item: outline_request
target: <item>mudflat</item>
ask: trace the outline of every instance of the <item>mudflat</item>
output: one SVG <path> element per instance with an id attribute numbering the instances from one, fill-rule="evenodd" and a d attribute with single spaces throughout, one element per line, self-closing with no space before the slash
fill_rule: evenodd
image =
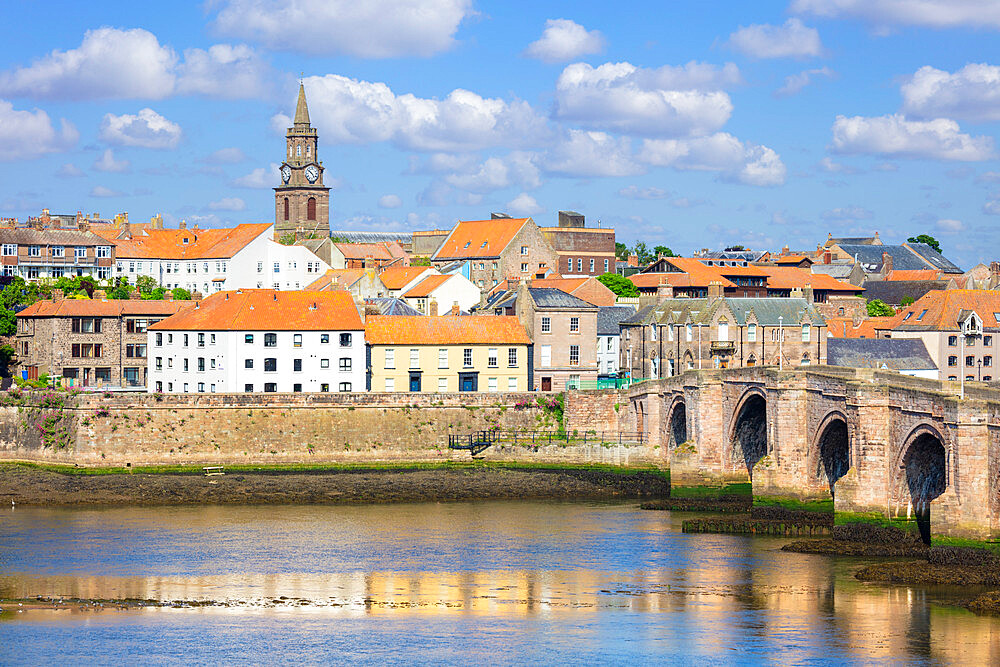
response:
<path id="1" fill-rule="evenodd" d="M 68 474 L 26 466 L 0 464 L 0 504 L 59 506 L 89 505 L 260 504 L 282 504 L 303 503 L 342 504 L 489 499 L 597 499 L 666 497 L 669 493 L 669 480 L 653 471 L 618 472 L 601 469 L 523 469 L 499 467 L 422 469 L 388 468 L 383 469 L 286 471 L 278 470 L 236 471 L 210 476 L 195 472 L 179 474 L 170 473 Z"/>

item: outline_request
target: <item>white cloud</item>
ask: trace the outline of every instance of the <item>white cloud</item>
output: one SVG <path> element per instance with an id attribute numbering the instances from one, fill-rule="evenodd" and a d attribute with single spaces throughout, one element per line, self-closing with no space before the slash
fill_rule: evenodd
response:
<path id="1" fill-rule="evenodd" d="M 855 18 L 867 21 L 881 28 L 899 25 L 908 25 L 944 28 L 963 26 L 1000 28 L 1000 4 L 986 0 L 794 0 L 790 8 L 792 12 L 830 18 Z"/>
<path id="2" fill-rule="evenodd" d="M 834 78 L 837 73 L 826 66 L 807 70 L 786 77 L 783 86 L 774 92 L 776 97 L 787 97 L 797 94 L 817 77 Z"/>
<path id="3" fill-rule="evenodd" d="M 112 149 L 105 149 L 103 154 L 93 163 L 92 167 L 99 171 L 113 173 L 123 173 L 130 171 L 130 161 L 126 160 L 115 160 Z"/>
<path id="4" fill-rule="evenodd" d="M 388 194 L 379 198 L 378 203 L 378 207 L 389 209 L 398 208 L 402 206 L 402 200 L 398 195 L 392 194 Z"/>
<path id="5" fill-rule="evenodd" d="M 155 35 L 143 29 L 122 30 L 108 27 L 87 31 L 79 48 L 63 51 L 56 50 L 30 65 L 0 74 L 0 91 L 8 94 L 41 99 L 63 99 L 140 98 L 159 99 L 169 96 L 173 91 L 175 80 L 174 70 L 176 55 L 170 48 L 160 45 Z"/>
<path id="6" fill-rule="evenodd" d="M 988 201 L 983 205 L 982 209 L 983 213 L 990 215 L 1000 215 L 1000 200 L 994 199 Z"/>
<path id="7" fill-rule="evenodd" d="M 277 163 L 271 163 L 268 168 L 261 167 L 253 170 L 250 173 L 235 179 L 231 184 L 237 187 L 256 189 L 269 189 L 275 187 L 279 182 L 279 169 L 280 165 Z"/>
<path id="8" fill-rule="evenodd" d="M 605 133 L 579 130 L 569 130 L 566 136 L 544 155 L 543 166 L 546 172 L 573 177 L 624 176 L 637 174 L 644 171 L 643 167 L 635 162 L 631 154 L 630 141 L 626 138 L 616 138 Z"/>
<path id="9" fill-rule="evenodd" d="M 770 186 L 785 183 L 786 168 L 777 153 L 766 146 L 746 143 L 727 133 L 718 133 L 711 136 L 676 140 L 645 140 L 638 157 L 644 163 L 656 166 L 668 166 L 680 170 L 708 171 L 719 173 L 724 179 L 757 186 Z"/>
<path id="10" fill-rule="evenodd" d="M 472 0 L 367 0 L 361 3 L 354 0 L 288 0 L 278 3 L 268 0 L 228 0 L 223 2 L 215 21 L 215 28 L 222 33 L 258 41 L 273 49 L 320 55 L 344 54 L 368 58 L 427 56 L 449 49 L 455 43 L 454 36 L 462 20 L 473 13 Z"/>
<path id="11" fill-rule="evenodd" d="M 1000 67 L 986 64 L 968 64 L 953 74 L 928 66 L 922 67 L 900 87 L 903 100 L 902 111 L 906 114 L 921 118 L 938 118 L 945 117 L 978 122 L 1000 121 Z"/>
<path id="12" fill-rule="evenodd" d="M 204 159 L 204 162 L 212 164 L 234 164 L 242 162 L 248 159 L 245 153 L 239 147 L 223 148 L 213 152 Z"/>
<path id="13" fill-rule="evenodd" d="M 798 18 L 789 18 L 783 25 L 755 24 L 740 28 L 730 35 L 729 46 L 755 59 L 816 57 L 822 55 L 823 49 L 817 29 L 806 27 Z"/>
<path id="14" fill-rule="evenodd" d="M 964 230 L 965 226 L 961 221 L 953 219 L 940 219 L 935 223 L 938 230 L 944 233 L 956 233 Z"/>
<path id="15" fill-rule="evenodd" d="M 582 26 L 571 20 L 565 19 L 551 19 L 546 21 L 546 27 L 540 39 L 529 45 L 525 51 L 526 56 L 549 62 L 559 62 L 573 59 L 584 55 L 602 52 L 606 42 L 598 30 L 588 31 Z"/>
<path id="16" fill-rule="evenodd" d="M 235 197 L 226 197 L 209 203 L 206 208 L 213 211 L 242 211 L 247 208 L 246 203 L 241 198 Z"/>
<path id="17" fill-rule="evenodd" d="M 94 186 L 90 192 L 90 196 L 95 197 L 102 198 L 117 197 L 122 196 L 122 193 L 103 186 Z"/>
<path id="18" fill-rule="evenodd" d="M 118 116 L 109 113 L 105 115 L 101 124 L 99 135 L 102 140 L 115 145 L 160 149 L 171 149 L 177 146 L 182 136 L 182 132 L 179 125 L 165 118 L 150 108 L 144 108 L 134 115 L 126 114 Z"/>
<path id="19" fill-rule="evenodd" d="M 414 174 L 429 173 L 434 174 L 454 172 L 463 173 L 469 173 L 478 167 L 478 158 L 473 154 L 434 153 L 423 159 L 417 156 L 410 156 L 410 166 L 406 173 Z"/>
<path id="20" fill-rule="evenodd" d="M 619 190 L 618 195 L 626 199 L 647 200 L 655 200 L 664 199 L 670 196 L 669 192 L 660 188 L 654 187 L 650 187 L 640 188 L 635 185 L 630 185 Z"/>
<path id="21" fill-rule="evenodd" d="M 464 173 L 454 173 L 447 175 L 444 179 L 447 184 L 468 192 L 484 194 L 516 185 L 525 188 L 533 189 L 541 185 L 540 172 L 535 155 L 527 152 L 516 151 L 502 157 L 490 157 L 473 170 L 469 170 Z"/>
<path id="22" fill-rule="evenodd" d="M 71 163 L 64 163 L 57 172 L 56 175 L 63 178 L 75 178 L 85 176 L 84 172 L 75 165 Z"/>
<path id="23" fill-rule="evenodd" d="M 527 216 L 536 215 L 544 210 L 533 197 L 526 193 L 522 193 L 506 204 L 506 209 L 516 215 L 520 215 Z"/>
<path id="24" fill-rule="evenodd" d="M 823 212 L 820 217 L 825 221 L 833 223 L 852 223 L 859 220 L 865 220 L 874 218 L 874 213 L 870 210 L 860 206 L 851 205 L 844 207 L 836 208 Z"/>
<path id="25" fill-rule="evenodd" d="M 953 120 L 941 118 L 928 121 L 909 121 L 899 114 L 876 117 L 853 117 L 837 116 L 833 128 L 832 151 L 847 154 L 870 154 L 899 157 L 965 161 L 978 161 L 990 159 L 994 153 L 993 138 L 986 136 L 974 137 L 960 132 L 959 125 Z"/>
<path id="26" fill-rule="evenodd" d="M 385 83 L 373 83 L 330 74 L 322 77 L 308 77 L 305 81 L 312 121 L 321 131 L 324 142 L 343 143 L 364 143 L 388 141 L 406 150 L 446 152 L 464 152 L 496 146 L 515 148 L 533 145 L 551 134 L 546 119 L 524 102 L 482 97 L 475 93 L 460 89 L 453 90 L 444 100 L 420 98 L 410 94 L 396 95 Z M 281 118 L 282 127 L 287 127 L 285 119 Z"/>
<path id="27" fill-rule="evenodd" d="M 853 174 L 858 173 L 858 169 L 842 163 L 838 163 L 828 157 L 825 157 L 818 162 L 821 169 L 827 172 L 834 173 Z"/>
<path id="28" fill-rule="evenodd" d="M 216 44 L 205 50 L 195 48 L 184 51 L 184 61 L 177 69 L 178 76 L 176 90 L 178 95 L 200 95 L 214 98 L 237 99 L 248 99 L 268 96 L 274 76 L 269 66 L 247 45 Z"/>
<path id="29" fill-rule="evenodd" d="M 728 121 L 733 108 L 730 97 L 719 88 L 739 82 L 739 73 L 735 65 L 728 64 L 722 68 L 693 62 L 681 67 L 666 66 L 658 69 L 638 68 L 626 62 L 604 64 L 595 68 L 582 62 L 567 66 L 560 75 L 556 87 L 554 115 L 561 120 L 574 122 L 595 129 L 613 130 L 643 136 L 684 136 L 706 134 L 718 129 Z"/>
<path id="30" fill-rule="evenodd" d="M 15 110 L 10 102 L 0 100 L 0 161 L 8 161 L 35 158 L 47 153 L 64 151 L 76 144 L 79 134 L 74 126 L 63 118 L 60 123 L 60 129 L 56 129 L 47 113 L 42 110 L 29 111 Z"/>

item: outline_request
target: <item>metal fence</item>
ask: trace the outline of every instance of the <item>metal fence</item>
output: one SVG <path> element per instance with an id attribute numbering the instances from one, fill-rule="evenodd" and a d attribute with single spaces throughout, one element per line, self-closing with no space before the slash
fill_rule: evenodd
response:
<path id="1" fill-rule="evenodd" d="M 641 432 L 623 431 L 597 431 L 593 430 L 581 431 L 576 430 L 568 431 L 546 430 L 496 430 L 491 433 L 492 444 L 502 444 L 518 446 L 536 446 L 556 444 L 589 445 L 643 445 L 646 441 L 646 434 Z M 458 436 L 463 439 L 469 436 Z"/>
<path id="2" fill-rule="evenodd" d="M 567 384 L 567 389 L 592 390 L 617 389 L 625 389 L 636 383 L 653 378 L 606 378 L 595 380 L 580 380 L 575 382 L 571 385 Z"/>

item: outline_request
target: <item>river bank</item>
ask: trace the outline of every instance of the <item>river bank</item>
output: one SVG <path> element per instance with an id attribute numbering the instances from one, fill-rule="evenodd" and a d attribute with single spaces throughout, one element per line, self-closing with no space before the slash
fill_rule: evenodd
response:
<path id="1" fill-rule="evenodd" d="M 138 469 L 134 471 L 62 468 L 0 463 L 0 504 L 60 506 L 87 505 L 270 504 L 337 504 L 506 499 L 596 499 L 665 497 L 669 492 L 669 477 L 665 472 L 649 469 L 631 469 L 606 466 L 576 467 L 546 467 L 474 462 L 467 464 L 361 467 L 280 466 L 226 469 L 226 474 L 206 476 L 202 468 Z"/>

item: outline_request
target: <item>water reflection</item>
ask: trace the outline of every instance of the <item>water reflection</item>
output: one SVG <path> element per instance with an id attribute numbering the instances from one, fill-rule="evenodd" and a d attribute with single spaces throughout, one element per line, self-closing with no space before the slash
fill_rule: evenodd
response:
<path id="1" fill-rule="evenodd" d="M 874 662 L 914 660 L 1000 664 L 1000 621 L 974 616 L 952 605 L 956 592 L 863 584 L 851 576 L 860 562 L 780 552 L 781 539 L 679 533 L 679 518 L 622 505 L 555 503 L 462 503 L 363 507 L 137 508 L 110 510 L 23 510 L 4 515 L 0 524 L 0 596 L 211 601 L 227 606 L 175 612 L 120 612 L 136 635 L 186 627 L 184 619 L 197 614 L 202 632 L 217 633 L 216 641 L 232 641 L 231 614 L 246 620 L 263 618 L 261 632 L 275 632 L 291 623 L 303 634 L 302 615 L 330 615 L 359 622 L 345 627 L 361 643 L 383 636 L 384 649 L 403 640 L 394 634 L 402 623 L 416 638 L 427 632 L 466 658 L 498 641 L 544 660 L 585 644 L 596 656 L 661 655 L 677 650 L 715 660 L 739 656 L 790 662 Z M 51 619 L 66 619 L 62 631 L 78 640 L 77 625 L 87 612 L 38 610 L 16 615 L 9 609 L 0 616 L 0 632 L 53 649 Z M 482 629 L 473 648 L 464 632 L 470 622 Z"/>

